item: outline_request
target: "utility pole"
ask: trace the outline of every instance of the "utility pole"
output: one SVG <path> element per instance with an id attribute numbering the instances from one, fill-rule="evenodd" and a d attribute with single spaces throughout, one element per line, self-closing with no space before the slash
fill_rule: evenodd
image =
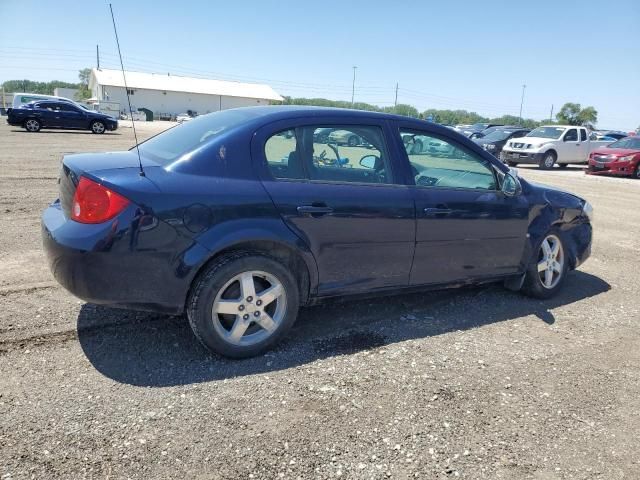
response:
<path id="1" fill-rule="evenodd" d="M 526 86 L 524 83 L 522 86 L 522 92 L 520 109 L 519 120 L 519 125 L 523 124 L 522 123 L 522 112 L 524 97 Z"/>
<path id="2" fill-rule="evenodd" d="M 395 96 L 394 107 L 398 106 L 397 105 L 398 99 L 398 93 L 399 85 L 400 84 L 396 83 Z"/>
<path id="3" fill-rule="evenodd" d="M 100 64 L 99 49 L 99 45 L 96 45 L 96 51 L 97 65 L 97 69 L 100 70 Z"/>
<path id="4" fill-rule="evenodd" d="M 353 66 L 353 74 L 352 93 L 352 97 L 351 104 L 352 108 L 354 106 L 355 90 L 355 86 L 356 72 L 357 66 Z"/>
<path id="5" fill-rule="evenodd" d="M 554 106 L 552 103 L 551 108 L 550 119 L 550 123 L 554 122 L 553 121 L 553 114 Z"/>

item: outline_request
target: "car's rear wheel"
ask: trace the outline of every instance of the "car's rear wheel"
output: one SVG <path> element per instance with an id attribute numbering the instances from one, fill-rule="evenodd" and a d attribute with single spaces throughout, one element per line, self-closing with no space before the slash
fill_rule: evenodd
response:
<path id="1" fill-rule="evenodd" d="M 31 118 L 33 119 L 27 119 L 24 124 L 24 127 L 27 131 L 32 132 L 37 132 L 41 129 L 41 125 L 39 121 L 36 119 Z"/>
<path id="2" fill-rule="evenodd" d="M 550 231 L 540 242 L 526 272 L 525 279 L 522 290 L 526 294 L 533 297 L 545 299 L 553 296 L 559 291 L 563 284 L 568 270 L 568 266 L 567 251 L 564 245 L 559 232 L 554 231 Z"/>
<path id="3" fill-rule="evenodd" d="M 274 345 L 283 337 L 296 320 L 299 304 L 299 293 L 296 280 L 289 270 L 273 258 L 258 253 L 242 252 L 224 256 L 208 268 L 195 282 L 187 306 L 187 314 L 194 334 L 205 347 L 214 352 L 227 357 L 242 358 L 258 355 Z"/>
<path id="4" fill-rule="evenodd" d="M 95 121 L 91 123 L 91 129 L 92 133 L 97 134 L 102 134 L 105 132 L 106 128 L 104 123 L 100 121 Z"/>
<path id="5" fill-rule="evenodd" d="M 544 154 L 542 158 L 539 162 L 539 168 L 544 169 L 552 169 L 555 164 L 557 158 L 555 153 L 553 152 L 548 152 Z"/>

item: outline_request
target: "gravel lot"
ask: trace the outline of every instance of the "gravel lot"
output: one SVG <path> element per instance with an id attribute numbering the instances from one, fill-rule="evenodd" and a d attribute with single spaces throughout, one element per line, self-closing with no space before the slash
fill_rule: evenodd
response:
<path id="1" fill-rule="evenodd" d="M 640 479 L 640 310 L 640 181 L 589 177 L 578 168 L 542 172 L 532 168 L 519 169 L 524 177 L 569 189 L 591 200 L 596 212 L 593 258 L 569 277 L 563 293 L 551 302 L 529 299 L 493 286 L 304 308 L 288 341 L 262 358 L 231 362 L 210 356 L 196 342 L 183 318 L 121 311 L 85 304 L 59 288 L 48 271 L 41 248 L 39 216 L 46 204 L 56 198 L 59 163 L 62 152 L 118 150 L 133 145 L 131 128 L 123 128 L 112 134 L 44 131 L 33 135 L 6 125 L 0 126 L 0 450 L 0 478 L 353 478 Z M 139 137 L 147 138 L 163 125 L 141 123 Z"/>

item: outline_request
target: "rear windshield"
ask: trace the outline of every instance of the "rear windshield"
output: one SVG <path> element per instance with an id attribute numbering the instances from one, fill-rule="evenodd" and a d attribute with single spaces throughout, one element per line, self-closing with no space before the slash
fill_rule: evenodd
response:
<path id="1" fill-rule="evenodd" d="M 246 121 L 260 115 L 253 109 L 236 109 L 217 112 L 199 117 L 187 122 L 178 125 L 140 144 L 139 149 L 142 155 L 147 157 L 163 166 L 167 166 L 177 160 L 182 156 L 211 141 Z"/>

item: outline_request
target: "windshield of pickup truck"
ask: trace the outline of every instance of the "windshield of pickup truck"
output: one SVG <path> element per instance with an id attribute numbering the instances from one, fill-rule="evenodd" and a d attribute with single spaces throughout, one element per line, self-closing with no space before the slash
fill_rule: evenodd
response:
<path id="1" fill-rule="evenodd" d="M 640 137 L 627 137 L 609 145 L 607 148 L 633 149 L 640 150 Z"/>
<path id="2" fill-rule="evenodd" d="M 559 139 L 562 134 L 565 130 L 565 128 L 559 127 L 538 127 L 526 135 L 528 137 L 533 137 L 553 139 Z"/>

